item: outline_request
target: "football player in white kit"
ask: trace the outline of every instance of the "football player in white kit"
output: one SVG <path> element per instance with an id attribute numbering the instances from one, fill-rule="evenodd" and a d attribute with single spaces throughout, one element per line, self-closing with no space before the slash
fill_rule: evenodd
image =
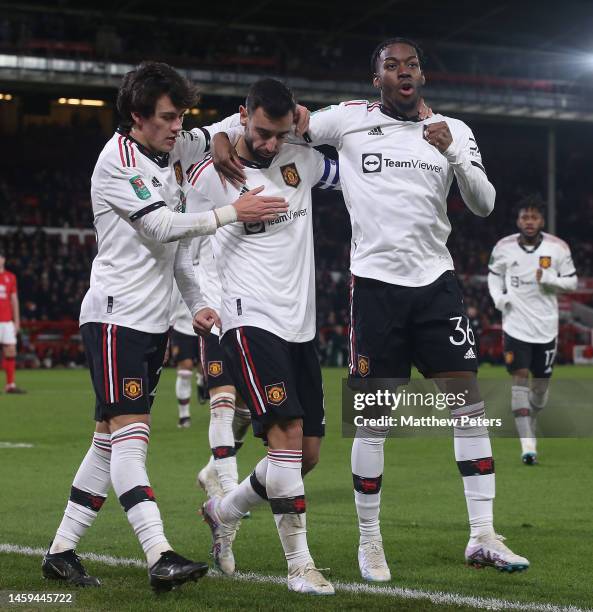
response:
<path id="1" fill-rule="evenodd" d="M 293 591 L 323 595 L 333 594 L 333 587 L 315 566 L 308 547 L 306 524 L 306 501 L 302 476 L 316 464 L 325 427 L 321 371 L 314 343 L 316 330 L 314 253 L 311 211 L 311 187 L 331 189 L 339 186 L 337 164 L 309 147 L 283 143 L 290 132 L 296 107 L 292 93 L 280 81 L 265 79 L 252 85 L 240 115 L 246 132 L 236 145 L 250 187 L 263 186 L 264 192 L 285 197 L 289 204 L 289 211 L 272 222 L 234 224 L 212 243 L 222 287 L 222 304 L 211 304 L 197 315 L 199 333 L 207 332 L 214 321 L 222 331 L 221 345 L 235 384 L 251 411 L 254 433 L 268 442 L 267 456 L 258 463 L 250 477 L 223 498 L 214 497 L 203 505 L 203 515 L 213 532 L 213 551 L 217 565 L 224 573 L 231 574 L 235 568 L 232 544 L 240 518 L 255 504 L 269 501 L 288 565 L 288 588 Z M 224 190 L 208 156 L 193 171 L 189 179 L 206 209 L 224 206 L 237 195 L 237 186 Z"/>
<path id="2" fill-rule="evenodd" d="M 378 45 L 371 59 L 374 86 L 381 92 L 381 102 L 356 100 L 325 108 L 312 114 L 308 131 L 310 143 L 332 145 L 338 150 L 343 193 L 352 224 L 351 263 L 352 274 L 349 383 L 352 388 L 373 388 L 374 379 L 408 380 L 413 362 L 425 377 L 435 379 L 443 391 L 464 397 L 465 402 L 451 410 L 460 423 L 454 429 L 455 460 L 462 477 L 470 525 L 470 537 L 464 553 L 467 564 L 492 567 L 509 572 L 527 569 L 529 561 L 513 553 L 493 528 L 493 502 L 495 494 L 494 462 L 487 428 L 478 421 L 485 413 L 476 378 L 477 362 L 475 337 L 463 303 L 462 293 L 446 243 L 451 228 L 447 213 L 446 196 L 455 177 L 467 207 L 478 216 L 487 217 L 494 207 L 495 191 L 487 177 L 476 141 L 469 127 L 458 119 L 437 115 L 427 117 L 421 94 L 425 81 L 420 47 L 409 39 L 393 38 Z M 386 581 L 392 578 L 385 557 L 379 523 L 380 495 L 384 462 L 384 443 L 388 429 L 359 427 L 353 443 L 351 460 L 355 500 L 360 532 L 358 559 L 362 578 L 371 581 Z M 468 425 L 461 425 L 462 417 L 471 418 Z M 222 162 L 215 147 L 212 154 Z"/>
<path id="3" fill-rule="evenodd" d="M 507 369 L 512 376 L 511 407 L 521 445 L 521 455 L 524 465 L 537 464 L 536 431 L 536 417 L 545 406 L 548 398 L 548 389 L 556 354 L 558 329 L 558 292 L 575 290 L 577 286 L 577 277 L 569 246 L 557 237 L 542 231 L 545 225 L 543 204 L 537 197 L 529 196 L 518 204 L 517 226 L 520 231 L 498 241 L 492 252 L 489 264 L 488 287 L 496 308 L 501 311 L 504 337 L 504 356 Z"/>
<path id="4" fill-rule="evenodd" d="M 184 167 L 208 151 L 211 135 L 225 128 L 221 124 L 188 132 L 181 130 L 184 112 L 196 103 L 197 91 L 167 64 L 147 61 L 126 75 L 119 90 L 117 104 L 123 126 L 110 138 L 100 155 L 91 178 L 91 196 L 99 251 L 92 264 L 90 287 L 81 305 L 80 326 L 95 394 L 95 430 L 92 443 L 75 476 L 62 521 L 42 563 L 43 576 L 81 586 L 100 586 L 98 578 L 88 575 L 75 551 L 78 541 L 95 520 L 109 489 L 113 488 L 146 555 L 150 585 L 157 591 L 167 591 L 189 580 L 195 580 L 206 574 L 207 563 L 190 561 L 173 551 L 164 533 L 162 520 L 145 468 L 150 429 L 150 415 L 166 347 L 173 277 L 193 315 L 198 312 L 199 294 L 189 251 L 191 237 L 213 233 L 220 227 L 236 221 L 272 220 L 288 209 L 281 198 L 267 198 L 246 194 L 229 206 L 204 213 L 186 214 L 183 195 Z"/>

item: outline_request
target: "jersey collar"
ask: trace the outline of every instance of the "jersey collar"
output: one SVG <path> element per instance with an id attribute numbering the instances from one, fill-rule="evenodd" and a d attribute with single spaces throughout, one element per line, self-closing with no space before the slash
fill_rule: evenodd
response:
<path id="1" fill-rule="evenodd" d="M 390 117 L 399 121 L 412 122 L 419 122 L 421 121 L 418 115 L 411 117 L 404 116 L 394 112 L 390 110 L 385 106 L 381 103 L 380 108 L 382 113 Z"/>
<path id="2" fill-rule="evenodd" d="M 520 233 L 517 239 L 517 242 L 521 249 L 528 253 L 534 253 L 538 249 L 542 242 L 544 237 L 541 232 L 538 239 L 531 249 L 530 247 L 533 245 L 524 245 L 521 240 L 521 235 Z"/>
<path id="3" fill-rule="evenodd" d="M 127 130 L 121 126 L 117 128 L 117 132 L 122 135 L 126 137 L 135 144 L 140 153 L 144 155 L 159 166 L 161 168 L 166 168 L 169 163 L 169 153 L 155 153 L 151 151 L 131 136 L 128 130 Z"/>
<path id="4" fill-rule="evenodd" d="M 250 168 L 259 169 L 269 168 L 272 163 L 276 158 L 276 156 L 272 158 L 266 162 L 259 162 L 251 160 L 248 160 L 240 156 L 239 156 L 241 163 L 245 166 Z"/>

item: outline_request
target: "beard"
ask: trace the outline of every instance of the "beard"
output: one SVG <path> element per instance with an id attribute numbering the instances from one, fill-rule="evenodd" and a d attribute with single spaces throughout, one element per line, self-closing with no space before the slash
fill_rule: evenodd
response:
<path id="1" fill-rule="evenodd" d="M 253 143 L 250 136 L 247 130 L 244 135 L 244 139 L 245 145 L 253 159 L 255 161 L 263 165 L 269 164 L 272 158 L 270 157 L 265 157 L 258 153 L 253 146 Z"/>

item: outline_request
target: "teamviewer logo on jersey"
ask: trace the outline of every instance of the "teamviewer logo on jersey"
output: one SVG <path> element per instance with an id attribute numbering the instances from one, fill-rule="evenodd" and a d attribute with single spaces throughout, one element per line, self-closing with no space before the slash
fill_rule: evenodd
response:
<path id="1" fill-rule="evenodd" d="M 363 173 L 373 173 L 380 172 L 382 168 L 382 154 L 362 154 L 362 167 Z"/>

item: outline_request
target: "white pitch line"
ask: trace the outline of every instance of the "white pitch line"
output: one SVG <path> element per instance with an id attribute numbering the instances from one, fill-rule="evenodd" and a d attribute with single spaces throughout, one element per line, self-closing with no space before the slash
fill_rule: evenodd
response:
<path id="1" fill-rule="evenodd" d="M 410 600 L 427 600 L 436 605 L 459 605 L 472 606 L 477 609 L 496 610 L 513 610 L 527 612 L 593 612 L 593 609 L 585 609 L 574 606 L 560 606 L 550 603 L 528 603 L 492 598 L 487 598 L 436 591 L 427 591 L 398 587 L 376 586 L 360 583 L 346 583 L 334 581 L 335 590 L 357 594 L 374 595 Z M 222 576 L 218 573 L 210 570 L 209 577 L 242 582 L 255 582 L 265 584 L 286 585 L 286 578 L 282 576 L 264 575 L 253 572 L 237 572 L 231 577 Z M 93 553 L 81 553 L 79 557 L 112 566 L 128 566 L 146 568 L 146 563 L 140 559 L 116 557 Z M 0 543 L 0 553 L 10 553 L 28 556 L 42 557 L 47 549 L 29 547 L 6 543 Z"/>
<path id="2" fill-rule="evenodd" d="M 33 448 L 34 446 L 33 444 L 27 443 L 17 443 L 0 441 L 0 449 L 26 448 Z"/>

